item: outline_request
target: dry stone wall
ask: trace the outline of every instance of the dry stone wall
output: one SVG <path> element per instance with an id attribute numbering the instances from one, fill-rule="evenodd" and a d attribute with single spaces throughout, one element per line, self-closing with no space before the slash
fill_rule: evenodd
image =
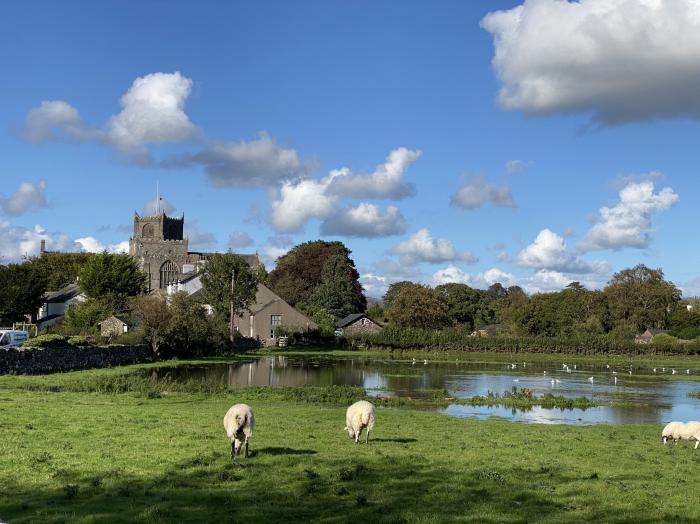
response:
<path id="1" fill-rule="evenodd" d="M 150 352 L 147 346 L 115 346 L 62 347 L 56 348 L 0 348 L 0 374 L 39 374 L 93 368 L 100 368 L 144 362 L 150 360 Z"/>

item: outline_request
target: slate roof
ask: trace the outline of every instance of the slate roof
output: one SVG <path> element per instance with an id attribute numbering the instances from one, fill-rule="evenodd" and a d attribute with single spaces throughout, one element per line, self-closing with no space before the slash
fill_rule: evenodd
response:
<path id="1" fill-rule="evenodd" d="M 80 286 L 76 283 L 72 283 L 57 291 L 49 292 L 45 293 L 45 301 L 48 303 L 57 303 L 64 302 L 81 294 Z"/>
<path id="2" fill-rule="evenodd" d="M 366 316 L 366 314 L 362 313 L 354 313 L 356 314 L 351 314 L 340 320 L 336 324 L 336 328 L 343 328 L 349 325 Z"/>
<path id="3" fill-rule="evenodd" d="M 128 325 L 128 324 L 119 318 L 113 315 L 110 316 L 104 320 L 98 323 L 98 325 L 100 325 L 107 321 L 112 319 L 116 319 L 117 321 L 121 322 L 122 325 Z"/>

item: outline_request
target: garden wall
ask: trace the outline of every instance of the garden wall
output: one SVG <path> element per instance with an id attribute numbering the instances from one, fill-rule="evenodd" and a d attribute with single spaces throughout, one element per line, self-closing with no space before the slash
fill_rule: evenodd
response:
<path id="1" fill-rule="evenodd" d="M 38 374 L 92 368 L 99 368 L 138 363 L 150 360 L 150 352 L 147 346 L 121 346 L 93 346 L 77 347 L 73 346 L 52 348 L 0 348 L 0 374 L 16 373 L 21 374 Z"/>

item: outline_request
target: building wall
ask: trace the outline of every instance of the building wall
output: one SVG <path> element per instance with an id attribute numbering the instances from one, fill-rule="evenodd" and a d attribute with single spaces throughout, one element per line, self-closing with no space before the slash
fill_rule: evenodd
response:
<path id="1" fill-rule="evenodd" d="M 56 315 L 64 315 L 67 308 L 72 305 L 83 303 L 86 299 L 84 295 L 80 294 L 64 302 L 54 302 L 46 303 L 44 307 L 41 308 L 39 315 L 39 319 L 43 318 L 47 316 Z"/>
<path id="2" fill-rule="evenodd" d="M 238 330 L 242 335 L 262 340 L 271 339 L 272 329 L 272 315 L 281 315 L 281 325 L 292 330 L 305 331 L 319 327 L 313 321 L 292 307 L 268 288 L 260 283 L 257 291 L 255 304 L 249 314 L 236 317 L 235 322 Z"/>
<path id="3" fill-rule="evenodd" d="M 101 332 L 101 336 L 106 337 L 115 337 L 120 335 L 126 332 L 124 322 L 115 317 L 111 317 L 100 323 Z"/>
<path id="4" fill-rule="evenodd" d="M 343 328 L 343 334 L 374 333 L 380 332 L 382 328 L 377 324 L 367 317 L 364 317 L 359 319 L 353 323 Z"/>

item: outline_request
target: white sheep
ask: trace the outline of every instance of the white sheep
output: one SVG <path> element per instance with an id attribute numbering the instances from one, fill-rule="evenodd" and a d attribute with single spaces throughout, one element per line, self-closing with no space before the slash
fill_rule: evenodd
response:
<path id="1" fill-rule="evenodd" d="M 666 425 L 662 431 L 661 440 L 665 444 L 672 439 L 676 442 L 681 439 L 686 427 L 683 422 L 676 421 L 672 421 Z"/>
<path id="2" fill-rule="evenodd" d="M 694 449 L 697 449 L 700 444 L 700 422 L 696 421 L 690 421 L 685 424 L 685 428 L 681 436 L 684 440 L 695 441 Z"/>
<path id="3" fill-rule="evenodd" d="M 361 400 L 348 407 L 346 414 L 346 427 L 344 428 L 348 433 L 350 437 L 354 439 L 355 443 L 358 443 L 363 428 L 366 428 L 366 443 L 368 443 L 369 433 L 374 427 L 376 418 L 374 405 L 367 401 Z"/>
<path id="4" fill-rule="evenodd" d="M 226 432 L 228 437 L 231 441 L 231 459 L 234 460 L 239 453 L 243 442 L 245 443 L 245 457 L 248 458 L 249 439 L 253 436 L 254 424 L 254 417 L 252 409 L 248 404 L 234 404 L 227 412 L 223 421 Z"/>

